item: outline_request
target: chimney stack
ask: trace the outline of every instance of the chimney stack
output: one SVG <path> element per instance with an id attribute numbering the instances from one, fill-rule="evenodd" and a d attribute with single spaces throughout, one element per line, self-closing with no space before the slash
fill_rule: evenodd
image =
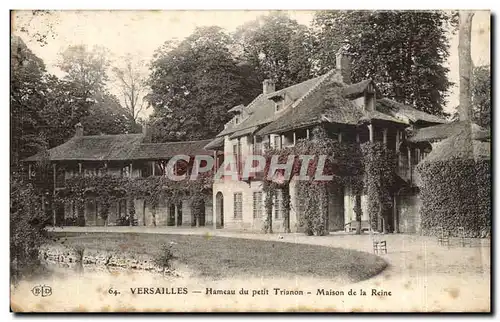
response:
<path id="1" fill-rule="evenodd" d="M 150 143 L 151 141 L 151 135 L 152 137 L 151 129 L 148 123 L 144 123 L 143 125 L 142 123 L 142 133 L 144 137 L 143 140 L 144 143 Z"/>
<path id="2" fill-rule="evenodd" d="M 83 135 L 83 127 L 81 123 L 79 121 L 75 126 L 75 137 L 82 137 Z"/>
<path id="3" fill-rule="evenodd" d="M 269 79 L 265 79 L 263 82 L 263 94 L 267 94 L 270 93 L 275 92 L 275 83 L 273 80 Z"/>
<path id="4" fill-rule="evenodd" d="M 345 40 L 340 48 L 336 54 L 336 70 L 340 75 L 344 84 L 351 84 L 351 60 L 349 51 L 350 47 L 348 40 Z"/>

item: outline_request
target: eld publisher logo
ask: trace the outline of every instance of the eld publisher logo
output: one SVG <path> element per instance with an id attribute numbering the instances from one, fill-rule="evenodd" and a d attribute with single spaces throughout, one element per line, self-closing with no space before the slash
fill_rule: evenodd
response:
<path id="1" fill-rule="evenodd" d="M 38 285 L 34 287 L 33 287 L 32 291 L 33 295 L 38 296 L 46 297 L 52 295 L 52 289 L 50 286 L 44 285 Z"/>

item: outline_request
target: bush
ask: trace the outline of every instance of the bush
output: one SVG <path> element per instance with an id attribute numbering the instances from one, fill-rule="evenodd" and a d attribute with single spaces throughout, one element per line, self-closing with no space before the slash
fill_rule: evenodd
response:
<path id="1" fill-rule="evenodd" d="M 422 232 L 429 235 L 436 234 L 436 227 L 441 226 L 452 234 L 456 234 L 459 227 L 464 227 L 468 237 L 483 237 L 488 236 L 491 228 L 491 183 L 490 160 L 479 160 L 454 158 L 445 161 L 422 162 L 417 168 L 422 180 L 420 196 L 422 200 L 421 215 L 421 222 Z"/>
<path id="2" fill-rule="evenodd" d="M 172 248 L 173 248 L 173 244 L 172 242 L 169 244 L 162 244 L 160 248 L 160 250 L 156 255 L 153 260 L 154 264 L 162 269 L 162 270 L 164 274 L 166 270 L 170 270 L 172 267 L 172 262 L 175 258 Z"/>
<path id="3" fill-rule="evenodd" d="M 39 246 L 46 240 L 46 233 L 44 227 L 49 221 L 51 217 L 43 212 L 42 200 L 31 184 L 28 184 L 14 178 L 11 180 L 10 203 L 10 251 L 11 277 L 14 283 L 21 278 L 31 275 L 40 267 L 38 259 Z"/>

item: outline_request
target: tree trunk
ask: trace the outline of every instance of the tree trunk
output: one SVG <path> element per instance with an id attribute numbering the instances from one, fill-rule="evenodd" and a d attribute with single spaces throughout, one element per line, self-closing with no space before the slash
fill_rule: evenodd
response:
<path id="1" fill-rule="evenodd" d="M 471 58 L 471 28 L 474 12 L 468 11 L 460 11 L 459 14 L 460 18 L 459 31 L 459 42 L 458 46 L 459 58 L 459 115 L 460 121 L 465 121 L 470 120 L 472 103 L 471 94 L 472 59 Z"/>
<path id="2" fill-rule="evenodd" d="M 157 208 L 156 204 L 153 204 L 152 207 L 151 211 L 152 217 L 152 222 L 153 226 L 156 226 L 156 208 Z"/>

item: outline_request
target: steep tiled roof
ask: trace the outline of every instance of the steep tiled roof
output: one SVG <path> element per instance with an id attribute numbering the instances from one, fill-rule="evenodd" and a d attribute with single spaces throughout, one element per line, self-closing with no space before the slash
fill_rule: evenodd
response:
<path id="1" fill-rule="evenodd" d="M 209 150 L 223 150 L 224 146 L 224 137 L 217 137 L 211 141 L 206 145 L 205 145 L 204 149 Z"/>
<path id="2" fill-rule="evenodd" d="M 89 161 L 93 160 L 97 161 L 104 160 L 125 160 L 129 159 L 132 153 L 138 145 L 143 141 L 143 134 L 123 134 L 121 135 L 99 135 L 74 137 L 64 143 L 49 150 L 50 160 L 58 161 L 63 160 L 76 160 Z M 42 155 L 38 154 L 25 159 L 25 161 L 36 161 L 40 159 Z"/>
<path id="3" fill-rule="evenodd" d="M 400 119 L 394 117 L 385 113 L 375 110 L 373 111 L 365 111 L 364 110 L 363 115 L 360 119 L 360 121 L 367 120 L 377 120 L 388 121 L 396 123 L 407 124 L 407 123 Z"/>
<path id="4" fill-rule="evenodd" d="M 474 123 L 468 122 L 454 122 L 450 123 L 443 124 L 422 128 L 417 130 L 414 135 L 409 138 L 410 141 L 414 142 L 433 141 L 442 140 L 455 135 L 462 133 L 467 133 L 472 136 L 473 139 L 478 140 L 485 140 L 490 138 L 490 134 L 488 130 L 485 129 Z"/>
<path id="5" fill-rule="evenodd" d="M 155 143 L 146 143 L 140 144 L 132 154 L 130 159 L 137 160 L 168 159 L 176 155 L 187 155 L 191 156 L 200 155 L 211 155 L 212 153 L 203 148 L 212 140 L 201 140 L 199 141 L 187 141 L 177 142 Z"/>
<path id="6" fill-rule="evenodd" d="M 340 94 L 343 88 L 342 85 L 334 81 L 323 81 L 303 98 L 296 106 L 292 106 L 287 109 L 275 121 L 261 129 L 257 134 L 263 135 L 275 132 L 281 132 L 297 128 L 304 127 L 323 122 L 339 123 L 346 124 L 357 124 L 359 119 L 362 115 L 362 111 L 351 102 Z M 327 95 L 331 98 L 329 101 L 330 106 L 324 102 Z"/>
<path id="7" fill-rule="evenodd" d="M 455 158 L 468 159 L 473 159 L 477 160 L 482 159 L 490 159 L 491 149 L 491 142 L 484 142 L 473 139 L 471 134 L 464 126 L 461 131 L 438 143 L 424 160 L 426 162 L 441 161 Z"/>
<path id="8" fill-rule="evenodd" d="M 180 142 L 156 143 L 142 143 L 144 138 L 144 134 L 121 134 L 119 135 L 102 135 L 74 137 L 66 142 L 58 146 L 48 150 L 50 160 L 57 161 L 111 161 L 147 159 L 159 159 L 168 158 L 174 155 L 181 154 L 193 155 L 198 154 L 205 154 L 210 153 L 202 148 L 211 140 Z M 26 161 L 37 161 L 43 158 L 40 153 L 23 160 Z"/>
<path id="9" fill-rule="evenodd" d="M 237 131 L 245 130 L 249 128 L 261 126 L 269 123 L 278 118 L 282 114 L 275 114 L 275 103 L 268 98 L 278 95 L 280 95 L 286 92 L 287 95 L 294 103 L 305 95 L 328 75 L 328 72 L 327 74 L 314 78 L 305 81 L 277 91 L 266 94 L 261 94 L 254 99 L 245 109 L 250 114 L 248 118 L 238 125 L 224 129 L 218 136 L 222 136 L 231 134 Z"/>
<path id="10" fill-rule="evenodd" d="M 357 83 L 348 85 L 344 87 L 342 91 L 342 95 L 346 97 L 358 97 L 362 95 L 367 88 L 369 84 L 373 82 L 371 79 L 367 79 Z"/>
<path id="11" fill-rule="evenodd" d="M 403 119 L 407 119 L 412 122 L 415 123 L 419 121 L 423 122 L 439 124 L 448 122 L 446 120 L 437 116 L 424 112 L 418 110 L 409 105 L 403 104 L 387 98 L 383 98 L 378 100 L 377 101 L 377 105 L 383 109 L 383 107 L 388 107 L 387 112 L 391 115 L 397 118 Z"/>

